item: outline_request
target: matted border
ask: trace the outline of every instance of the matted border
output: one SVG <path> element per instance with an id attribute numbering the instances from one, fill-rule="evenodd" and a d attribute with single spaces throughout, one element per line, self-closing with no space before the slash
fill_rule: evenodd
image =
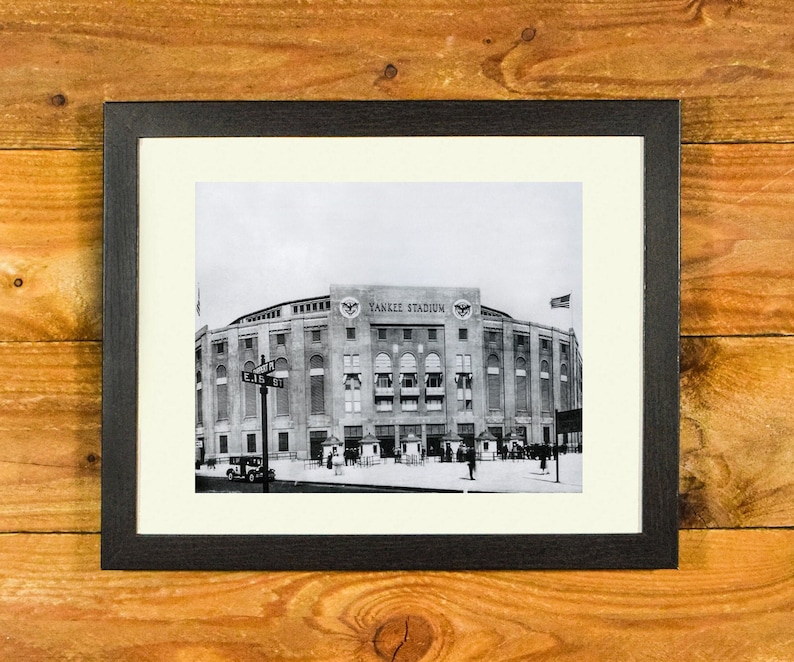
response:
<path id="1" fill-rule="evenodd" d="M 220 569 L 424 569 L 674 567 L 677 562 L 678 369 L 678 279 L 679 104 L 674 101 L 588 102 L 336 102 L 114 103 L 105 105 L 105 308 L 103 383 L 103 482 L 102 563 L 105 568 Z M 138 448 L 139 358 L 139 139 L 176 137 L 260 137 L 507 136 L 641 136 L 644 144 L 644 299 L 643 356 L 636 359 L 642 374 L 642 523 L 640 533 L 601 534 L 285 535 L 187 535 L 138 533 Z"/>

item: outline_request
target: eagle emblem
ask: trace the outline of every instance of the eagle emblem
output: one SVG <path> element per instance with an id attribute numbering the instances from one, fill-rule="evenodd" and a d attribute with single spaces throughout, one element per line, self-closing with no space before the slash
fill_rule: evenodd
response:
<path id="1" fill-rule="evenodd" d="M 357 317 L 360 312 L 360 305 L 359 301 L 352 297 L 347 297 L 340 301 L 340 311 L 343 316 L 349 319 Z"/>
<path id="2" fill-rule="evenodd" d="M 461 320 L 465 320 L 470 318 L 472 314 L 472 305 L 469 301 L 461 299 L 453 303 L 453 311 L 456 317 Z"/>

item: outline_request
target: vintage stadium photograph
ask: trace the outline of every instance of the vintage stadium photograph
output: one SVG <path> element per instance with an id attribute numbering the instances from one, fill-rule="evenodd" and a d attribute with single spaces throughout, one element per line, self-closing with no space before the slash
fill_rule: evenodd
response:
<path id="1" fill-rule="evenodd" d="M 582 184 L 576 182 L 201 182 L 196 184 L 195 467 L 196 492 L 400 493 L 404 492 L 579 493 L 583 487 Z"/>

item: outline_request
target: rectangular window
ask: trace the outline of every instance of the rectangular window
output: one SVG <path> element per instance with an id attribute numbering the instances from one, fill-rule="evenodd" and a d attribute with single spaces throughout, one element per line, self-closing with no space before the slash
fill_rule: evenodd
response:
<path id="1" fill-rule="evenodd" d="M 355 340 L 356 338 L 356 331 L 355 327 L 347 327 L 346 330 L 346 339 L 349 340 Z"/>
<path id="2" fill-rule="evenodd" d="M 496 344 L 497 340 L 497 333 L 494 331 L 488 331 L 487 334 L 487 340 L 488 344 Z"/>
<path id="3" fill-rule="evenodd" d="M 344 426 L 344 436 L 346 440 L 355 439 L 361 439 L 363 436 L 363 426 Z"/>
<path id="4" fill-rule="evenodd" d="M 411 340 L 412 338 L 412 329 L 403 329 L 403 339 L 406 340 Z"/>
<path id="5" fill-rule="evenodd" d="M 428 340 L 431 341 L 436 341 L 437 339 L 437 329 L 428 329 Z"/>
<path id="6" fill-rule="evenodd" d="M 247 451 L 250 453 L 255 453 L 257 449 L 256 448 L 256 434 L 247 434 Z"/>
<path id="7" fill-rule="evenodd" d="M 375 400 L 375 410 L 378 412 L 389 412 L 393 411 L 393 400 L 390 398 L 379 398 Z"/>
<path id="8" fill-rule="evenodd" d="M 228 435 L 219 435 L 219 453 L 228 453 Z"/>
<path id="9" fill-rule="evenodd" d="M 517 346 L 522 347 L 524 347 L 526 343 L 525 344 L 526 338 L 522 335 L 518 335 L 516 338 L 516 342 Z"/>
<path id="10" fill-rule="evenodd" d="M 460 328 L 459 331 L 459 340 L 462 341 L 466 341 L 468 338 L 468 329 L 464 328 Z"/>
<path id="11" fill-rule="evenodd" d="M 225 383 L 216 385 L 217 395 L 217 420 L 223 420 L 228 419 L 228 408 L 227 385 L 228 384 Z"/>
<path id="12" fill-rule="evenodd" d="M 441 399 L 434 398 L 426 400 L 426 407 L 427 411 L 438 411 L 442 410 L 443 406 L 443 400 Z"/>
<path id="13" fill-rule="evenodd" d="M 441 374 L 437 373 L 432 373 L 427 375 L 426 380 L 426 384 L 428 388 L 440 388 L 442 385 L 442 378 Z"/>
<path id="14" fill-rule="evenodd" d="M 321 342 L 321 331 L 319 330 L 312 330 L 312 341 L 313 343 L 317 343 Z"/>
<path id="15" fill-rule="evenodd" d="M 401 407 L 402 411 L 418 411 L 418 399 L 401 399 Z"/>
<path id="16" fill-rule="evenodd" d="M 324 375 L 322 374 L 310 376 L 310 410 L 311 414 L 320 414 L 324 413 Z"/>
<path id="17" fill-rule="evenodd" d="M 358 378 L 354 376 L 349 376 L 345 382 L 345 413 L 357 413 L 361 411 L 361 383 Z"/>
<path id="18" fill-rule="evenodd" d="M 471 373 L 471 355 L 466 354 L 462 355 L 458 354 L 460 355 L 456 355 L 456 373 Z"/>
<path id="19" fill-rule="evenodd" d="M 196 389 L 196 425 L 198 426 L 203 425 L 203 406 L 202 389 Z"/>
<path id="20" fill-rule="evenodd" d="M 387 329 L 378 329 L 378 339 L 379 341 L 383 341 L 387 340 Z"/>
<path id="21" fill-rule="evenodd" d="M 278 450 L 282 452 L 289 451 L 289 447 L 288 432 L 278 432 Z"/>
<path id="22" fill-rule="evenodd" d="M 551 343 L 550 339 L 546 338 L 541 338 L 541 350 L 544 351 L 550 351 L 551 347 Z"/>
<path id="23" fill-rule="evenodd" d="M 501 395 L 500 374 L 494 374 L 488 373 L 487 378 L 488 406 L 490 410 L 499 410 L 501 407 Z"/>
<path id="24" fill-rule="evenodd" d="M 343 358 L 343 362 L 344 372 L 348 374 L 360 373 L 360 355 L 358 354 L 350 355 L 346 354 Z"/>
<path id="25" fill-rule="evenodd" d="M 199 362 L 201 361 L 202 356 L 202 352 L 201 348 L 197 348 L 195 353 L 196 361 Z"/>
<path id="26" fill-rule="evenodd" d="M 568 358 L 569 347 L 567 343 L 560 343 L 560 348 L 561 354 L 563 358 Z"/>
<path id="27" fill-rule="evenodd" d="M 244 341 L 244 345 L 246 349 L 252 349 L 253 347 L 253 338 L 245 338 Z"/>
<path id="28" fill-rule="evenodd" d="M 225 347 L 226 343 L 224 342 L 219 342 L 214 345 L 215 353 L 219 355 L 221 355 L 225 354 Z"/>
<path id="29" fill-rule="evenodd" d="M 285 340 L 285 334 L 283 333 L 280 333 L 276 334 L 276 344 L 282 346 L 286 345 Z"/>

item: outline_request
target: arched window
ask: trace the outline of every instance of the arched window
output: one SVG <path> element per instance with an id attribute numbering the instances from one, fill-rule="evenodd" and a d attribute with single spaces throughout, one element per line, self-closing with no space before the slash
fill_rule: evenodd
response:
<path id="1" fill-rule="evenodd" d="M 543 360 L 540 365 L 540 376 L 541 398 L 541 408 L 543 412 L 551 412 L 551 390 L 549 368 L 549 361 Z"/>
<path id="2" fill-rule="evenodd" d="M 324 413 L 324 361 L 322 356 L 315 355 L 310 358 L 310 369 L 309 373 L 310 385 L 310 414 L 320 414 Z"/>
<path id="3" fill-rule="evenodd" d="M 441 359 L 437 353 L 431 352 L 425 358 L 425 363 L 426 409 L 429 411 L 440 411 L 443 407 L 443 374 L 441 364 Z"/>
<path id="4" fill-rule="evenodd" d="M 244 413 L 244 417 L 256 417 L 257 413 L 257 403 L 256 405 L 257 390 L 256 385 L 251 383 L 243 383 Z M 254 370 L 255 364 L 251 361 L 247 361 L 244 366 L 245 372 L 250 372 Z"/>
<path id="5" fill-rule="evenodd" d="M 425 377 L 427 386 L 431 386 L 431 380 L 438 383 L 432 383 L 432 386 L 441 386 L 441 379 L 442 375 L 441 360 L 438 354 L 431 352 L 425 358 Z"/>
<path id="6" fill-rule="evenodd" d="M 387 374 L 391 375 L 392 369 L 391 357 L 387 354 L 383 352 L 381 352 L 376 355 L 374 365 L 376 374 Z"/>
<path id="7" fill-rule="evenodd" d="M 284 380 L 284 384 L 282 388 L 275 388 L 276 394 L 276 408 L 275 416 L 285 416 L 290 414 L 289 399 L 288 366 L 287 360 L 282 357 L 277 359 L 275 365 L 275 369 L 273 376 Z"/>
<path id="8" fill-rule="evenodd" d="M 418 388 L 417 377 L 417 364 L 415 356 L 410 353 L 405 353 L 400 358 L 400 382 L 401 388 Z"/>
<path id="9" fill-rule="evenodd" d="M 501 409 L 501 381 L 499 360 L 496 355 L 489 355 L 487 365 L 487 388 L 488 406 L 489 410 L 497 410 Z"/>
<path id="10" fill-rule="evenodd" d="M 524 412 L 528 411 L 528 396 L 527 381 L 526 360 L 520 356 L 516 361 L 515 371 L 516 379 L 516 408 L 517 412 Z"/>
<path id="11" fill-rule="evenodd" d="M 219 365 L 216 369 L 216 383 L 217 405 L 217 420 L 224 420 L 228 419 L 228 402 L 227 379 L 227 372 L 225 366 Z"/>

